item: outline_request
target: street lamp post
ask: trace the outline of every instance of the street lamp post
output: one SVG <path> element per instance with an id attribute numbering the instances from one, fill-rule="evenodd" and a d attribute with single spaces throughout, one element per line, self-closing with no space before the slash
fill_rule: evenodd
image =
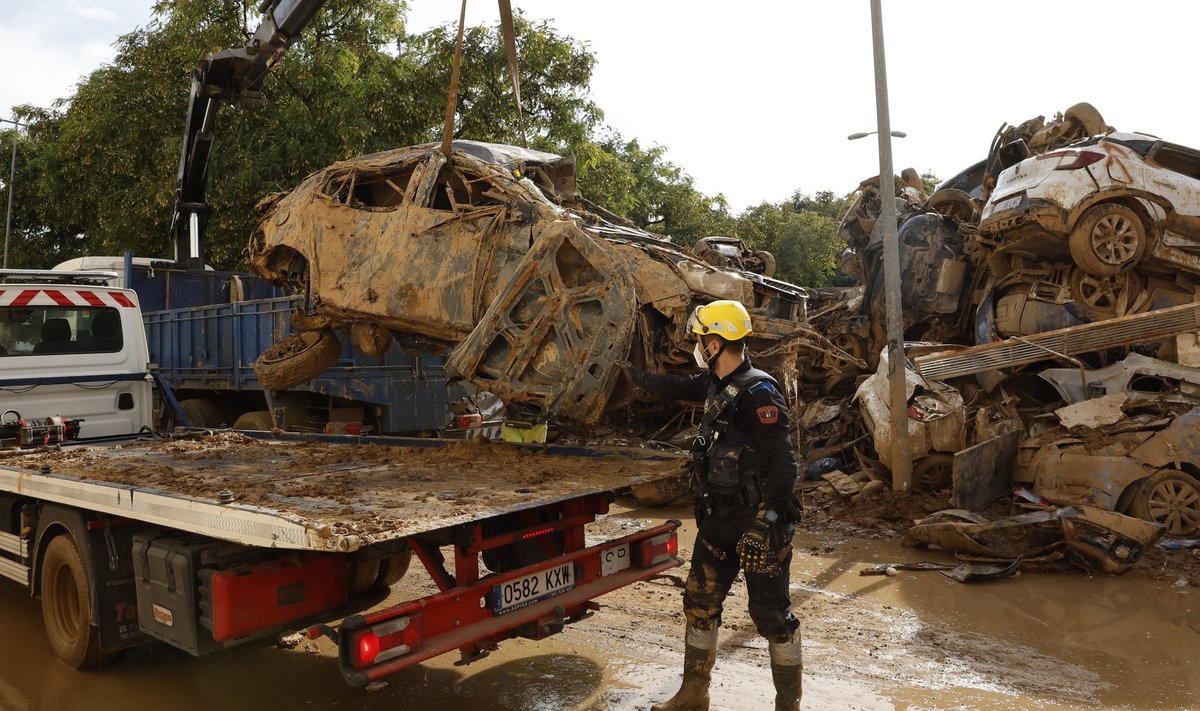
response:
<path id="1" fill-rule="evenodd" d="M 903 132 L 892 132 L 890 125 L 881 5 L 880 0 L 870 0 L 877 113 L 878 139 L 881 214 L 886 314 L 886 326 L 892 439 L 891 466 L 894 491 L 905 491 L 911 489 L 912 465 L 910 452 L 907 410 L 906 381 L 901 282 L 891 138 L 904 136 Z M 852 139 L 871 134 L 867 133 L 848 136 Z"/>
<path id="2" fill-rule="evenodd" d="M 873 131 L 869 132 L 859 132 L 851 134 L 847 136 L 847 140 L 855 140 L 879 133 L 878 131 Z M 894 131 L 890 131 L 890 136 L 898 138 L 904 138 L 908 135 L 905 132 L 892 130 Z"/>
<path id="3" fill-rule="evenodd" d="M 15 186 L 15 168 L 17 152 L 17 133 L 19 128 L 27 125 L 11 119 L 0 119 L 1 123 L 10 123 L 14 126 L 12 139 L 13 145 L 11 162 L 10 167 L 10 178 L 8 184 L 8 199 L 6 223 L 2 267 L 8 268 L 9 240 L 11 225 L 13 194 Z"/>

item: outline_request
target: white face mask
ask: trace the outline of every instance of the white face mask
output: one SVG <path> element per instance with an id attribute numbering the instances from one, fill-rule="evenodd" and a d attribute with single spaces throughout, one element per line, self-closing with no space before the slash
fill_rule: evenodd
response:
<path id="1" fill-rule="evenodd" d="M 704 369 L 708 369 L 707 355 L 698 342 L 696 343 L 693 352 L 694 359 L 698 367 Z"/>

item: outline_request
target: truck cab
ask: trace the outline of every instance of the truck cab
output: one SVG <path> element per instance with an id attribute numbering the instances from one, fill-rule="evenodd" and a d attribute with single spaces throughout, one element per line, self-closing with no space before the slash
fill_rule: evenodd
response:
<path id="1" fill-rule="evenodd" d="M 114 271 L 57 272 L 46 270 L 0 270 L 0 433 L 19 428 L 18 423 L 58 418 L 73 422 L 71 438 L 88 439 L 135 434 L 151 427 L 153 406 L 146 337 L 136 293 L 108 285 L 118 277 Z"/>

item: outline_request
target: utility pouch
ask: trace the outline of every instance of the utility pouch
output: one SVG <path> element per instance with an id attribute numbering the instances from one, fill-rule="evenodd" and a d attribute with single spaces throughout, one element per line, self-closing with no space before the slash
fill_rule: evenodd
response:
<path id="1" fill-rule="evenodd" d="M 707 486 L 713 493 L 728 496 L 736 495 L 740 492 L 742 481 L 741 461 L 742 447 L 734 447 L 718 444 L 710 450 L 707 459 Z"/>

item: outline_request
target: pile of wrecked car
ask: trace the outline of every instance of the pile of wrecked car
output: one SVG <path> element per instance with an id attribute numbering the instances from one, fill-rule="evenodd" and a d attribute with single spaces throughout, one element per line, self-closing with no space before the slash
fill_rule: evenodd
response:
<path id="1" fill-rule="evenodd" d="M 1035 517 L 1039 527 L 1056 530 L 1054 545 L 1077 549 L 1062 512 L 1093 527 L 1073 556 L 1088 556 L 1088 568 L 1121 570 L 1159 535 L 1190 535 L 1200 530 L 1200 302 L 1200 152 L 1147 135 L 1115 132 L 1089 104 L 1078 104 L 1047 123 L 1043 117 L 1000 129 L 986 157 L 926 195 L 913 171 L 896 179 L 896 196 L 908 362 L 905 369 L 914 489 L 948 489 L 951 504 L 976 511 L 1022 485 L 1052 509 Z M 807 363 L 809 401 L 803 413 L 822 455 L 839 457 L 838 492 L 853 494 L 839 474 L 857 483 L 891 479 L 886 466 L 892 447 L 884 341 L 879 180 L 865 180 L 839 231 L 848 248 L 842 259 L 843 271 L 861 276 L 862 287 L 820 290 L 810 302 L 812 327 L 868 364 L 862 370 L 828 356 Z M 956 520 L 915 526 L 915 540 L 980 555 L 972 527 L 995 526 L 998 522 Z M 1157 526 L 1123 523 L 1131 516 Z"/>

